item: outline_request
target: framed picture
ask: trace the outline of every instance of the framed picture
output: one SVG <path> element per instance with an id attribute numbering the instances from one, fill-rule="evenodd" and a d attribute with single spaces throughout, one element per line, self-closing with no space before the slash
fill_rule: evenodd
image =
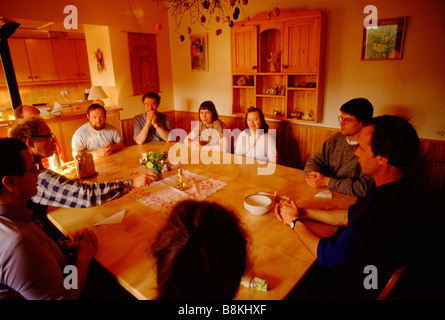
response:
<path id="1" fill-rule="evenodd" d="M 400 18 L 378 20 L 378 26 L 365 28 L 364 27 L 363 31 L 362 60 L 391 60 L 402 59 L 402 54 L 404 37 L 407 17 Z"/>
<path id="2" fill-rule="evenodd" d="M 191 63 L 191 67 L 192 71 L 208 71 L 208 50 L 207 33 L 203 33 L 201 34 L 190 34 L 190 43 Z"/>

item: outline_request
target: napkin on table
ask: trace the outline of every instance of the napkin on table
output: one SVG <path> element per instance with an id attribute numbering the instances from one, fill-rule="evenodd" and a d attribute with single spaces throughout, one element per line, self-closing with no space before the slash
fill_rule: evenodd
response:
<path id="1" fill-rule="evenodd" d="M 122 222 L 122 221 L 124 217 L 126 209 L 125 211 L 125 209 L 113 215 L 94 224 L 95 226 L 109 224 L 116 224 Z"/>

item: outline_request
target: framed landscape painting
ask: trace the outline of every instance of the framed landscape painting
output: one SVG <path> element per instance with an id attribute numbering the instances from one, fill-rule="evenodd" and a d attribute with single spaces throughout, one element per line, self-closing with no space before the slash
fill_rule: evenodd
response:
<path id="1" fill-rule="evenodd" d="M 401 18 L 378 20 L 378 27 L 370 27 L 364 28 L 363 35 L 362 56 L 362 60 L 391 60 L 402 59 L 403 43 L 407 17 L 403 17 Z"/>

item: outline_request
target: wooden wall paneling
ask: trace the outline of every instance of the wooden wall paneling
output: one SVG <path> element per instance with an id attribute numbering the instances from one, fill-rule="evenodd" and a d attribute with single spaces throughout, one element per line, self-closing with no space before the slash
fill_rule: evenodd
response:
<path id="1" fill-rule="evenodd" d="M 445 196 L 445 143 L 428 140 L 421 140 L 418 158 L 415 165 L 413 174 L 415 181 L 419 186 L 418 191 L 420 192 L 423 199 L 430 199 L 434 201 L 437 201 Z"/>
<path id="2" fill-rule="evenodd" d="M 308 155 L 308 145 L 310 133 L 309 128 L 311 127 L 298 125 L 289 124 L 286 137 L 286 149 L 290 152 L 286 155 L 288 166 L 300 169 L 303 169 L 306 162 L 310 155 Z"/>

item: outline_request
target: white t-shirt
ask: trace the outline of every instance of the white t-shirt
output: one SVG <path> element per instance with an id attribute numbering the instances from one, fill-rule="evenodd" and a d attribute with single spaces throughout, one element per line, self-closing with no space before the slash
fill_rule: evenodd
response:
<path id="1" fill-rule="evenodd" d="M 103 146 L 115 144 L 121 142 L 122 140 L 118 130 L 113 126 L 109 124 L 105 124 L 104 130 L 97 131 L 92 128 L 89 122 L 88 122 L 77 129 L 73 136 L 72 141 L 72 148 L 82 150 L 91 151 L 96 150 Z"/>
<path id="2" fill-rule="evenodd" d="M 261 134 L 259 136 L 255 137 L 250 133 L 250 129 L 245 129 L 239 136 L 236 142 L 235 150 L 235 154 L 241 155 L 247 157 L 254 158 L 260 160 L 269 162 L 271 158 L 277 156 L 276 142 L 273 136 L 267 133 Z"/>

